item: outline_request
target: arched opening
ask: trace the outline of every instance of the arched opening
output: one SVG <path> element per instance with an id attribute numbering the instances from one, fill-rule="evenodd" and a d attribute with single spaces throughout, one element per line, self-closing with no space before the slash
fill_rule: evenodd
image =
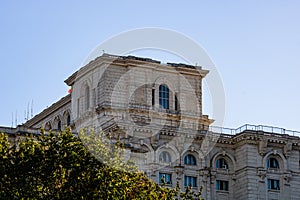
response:
<path id="1" fill-rule="evenodd" d="M 171 162 L 171 157 L 169 153 L 165 151 L 164 151 L 160 153 L 159 157 L 159 161 L 162 162 Z"/>
<path id="2" fill-rule="evenodd" d="M 62 127 L 62 123 L 59 116 L 57 116 L 56 118 L 55 116 L 54 123 L 54 130 L 61 131 Z"/>
<path id="3" fill-rule="evenodd" d="M 45 125 L 45 128 L 43 128 L 47 131 L 51 130 L 52 128 L 50 121 L 49 123 L 48 121 Z"/>
<path id="4" fill-rule="evenodd" d="M 184 164 L 187 165 L 196 165 L 196 159 L 193 155 L 189 154 L 185 156 L 184 160 Z"/>
<path id="5" fill-rule="evenodd" d="M 216 160 L 216 168 L 219 169 L 228 169 L 228 163 L 227 162 L 224 158 L 220 158 Z"/>
<path id="6" fill-rule="evenodd" d="M 71 118 L 69 113 L 67 116 L 67 124 L 66 122 L 67 126 L 69 126 L 71 125 Z"/>
<path id="7" fill-rule="evenodd" d="M 85 108 L 87 111 L 90 107 L 90 89 L 88 85 L 86 85 L 85 90 Z"/>
<path id="8" fill-rule="evenodd" d="M 279 167 L 279 163 L 277 159 L 273 157 L 270 157 L 267 162 L 267 168 L 269 168 L 278 169 Z"/>

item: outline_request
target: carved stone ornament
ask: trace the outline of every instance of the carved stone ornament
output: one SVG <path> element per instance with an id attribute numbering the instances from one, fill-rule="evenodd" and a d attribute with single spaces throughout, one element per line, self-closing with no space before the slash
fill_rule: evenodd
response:
<path id="1" fill-rule="evenodd" d="M 257 175 L 261 178 L 259 179 L 264 180 L 266 176 L 266 169 L 262 168 L 258 168 L 257 173 Z"/>

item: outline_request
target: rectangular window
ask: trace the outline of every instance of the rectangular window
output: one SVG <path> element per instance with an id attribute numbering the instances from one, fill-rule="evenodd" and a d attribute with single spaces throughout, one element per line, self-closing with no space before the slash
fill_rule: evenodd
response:
<path id="1" fill-rule="evenodd" d="M 159 184 L 160 182 L 161 184 L 163 179 L 165 183 L 168 184 L 172 184 L 172 174 L 166 173 L 159 173 Z"/>
<path id="2" fill-rule="evenodd" d="M 228 181 L 218 180 L 216 182 L 216 190 L 227 191 L 229 191 L 229 182 Z"/>
<path id="3" fill-rule="evenodd" d="M 272 179 L 268 179 L 268 189 L 273 190 L 280 190 L 279 181 L 279 180 Z"/>
<path id="4" fill-rule="evenodd" d="M 197 177 L 189 176 L 185 176 L 184 179 L 184 186 L 186 187 L 191 185 L 193 187 L 197 187 Z"/>

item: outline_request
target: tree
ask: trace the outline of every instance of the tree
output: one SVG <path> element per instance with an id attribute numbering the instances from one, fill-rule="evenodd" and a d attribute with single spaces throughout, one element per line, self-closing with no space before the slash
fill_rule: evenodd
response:
<path id="1" fill-rule="evenodd" d="M 114 143 L 107 139 L 103 133 L 96 134 L 92 130 L 88 135 L 86 130 L 79 133 L 79 137 L 71 132 L 71 129 L 68 128 L 60 133 L 51 132 L 47 134 L 41 129 L 41 135 L 30 135 L 20 136 L 18 141 L 14 144 L 10 143 L 6 134 L 0 133 L 0 199 L 162 199 L 167 200 L 177 198 L 188 199 L 190 196 L 197 197 L 189 191 L 180 194 L 180 188 L 169 189 L 157 184 L 146 177 L 144 173 L 139 171 L 132 161 L 123 159 L 123 145 L 119 142 Z"/>
<path id="2" fill-rule="evenodd" d="M 70 129 L 68 129 L 60 133 L 51 132 L 45 135 L 42 129 L 42 134 L 37 136 L 27 135 L 23 137 L 15 144 L 8 143 L 8 136 L 4 134 L 0 134 L 0 198 L 5 199 L 112 199 L 172 199 L 172 190 L 163 188 L 149 180 L 142 172 L 137 171 L 134 165 L 121 159 L 121 150 L 114 144 L 107 144 L 106 140 L 101 140 L 101 135 L 92 134 L 88 136 L 82 135 L 81 139 L 90 144 L 91 150 L 100 154 L 104 158 L 102 163 L 94 157 L 85 147 L 80 139 L 73 134 Z"/>

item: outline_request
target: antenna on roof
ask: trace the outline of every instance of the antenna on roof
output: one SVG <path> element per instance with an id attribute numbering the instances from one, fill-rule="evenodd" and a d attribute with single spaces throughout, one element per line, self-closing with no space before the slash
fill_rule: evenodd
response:
<path id="1" fill-rule="evenodd" d="M 31 107 L 31 119 L 33 116 L 33 100 L 32 98 Z"/>
<path id="2" fill-rule="evenodd" d="M 103 55 L 105 52 L 105 50 L 102 50 Z"/>
<path id="3" fill-rule="evenodd" d="M 28 101 L 27 108 L 27 118 L 26 118 L 28 121 L 29 117 L 29 103 Z"/>
<path id="4" fill-rule="evenodd" d="M 18 123 L 17 118 L 18 118 L 17 114 L 17 110 L 16 109 L 15 118 L 15 126 L 17 127 L 18 124 L 16 123 Z"/>

